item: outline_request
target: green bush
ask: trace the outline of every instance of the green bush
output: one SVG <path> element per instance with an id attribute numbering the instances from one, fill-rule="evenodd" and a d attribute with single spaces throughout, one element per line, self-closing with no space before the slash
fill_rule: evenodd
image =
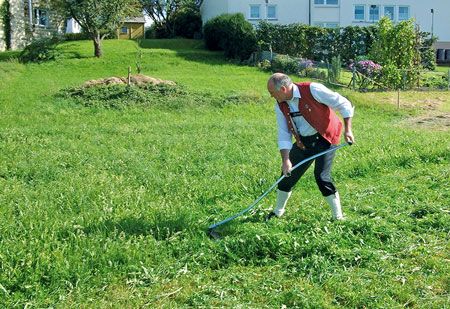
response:
<path id="1" fill-rule="evenodd" d="M 0 38 L 5 40 L 6 49 L 8 50 L 11 49 L 11 25 L 10 0 L 9 2 L 8 0 L 3 2 L 0 6 L 0 24 L 3 26 L 4 38 Z"/>
<path id="2" fill-rule="evenodd" d="M 239 13 L 240 14 L 223 14 L 207 21 L 203 29 L 205 42 L 208 49 L 213 50 L 225 50 L 225 57 L 238 59 L 242 61 L 248 59 L 252 52 L 256 51 L 256 34 L 252 26 L 245 18 L 243 14 Z"/>
<path id="3" fill-rule="evenodd" d="M 421 44 L 420 48 L 420 52 L 421 64 L 423 68 L 431 71 L 435 70 L 436 66 L 436 58 L 435 51 L 433 47 L 433 44 L 437 41 L 437 37 L 433 36 L 431 36 L 431 34 L 427 32 L 418 32 L 418 35 L 420 39 Z"/>
<path id="4" fill-rule="evenodd" d="M 372 46 L 373 42 L 377 36 L 377 28 L 374 26 L 361 27 L 359 26 L 348 26 L 341 29 L 340 38 L 340 44 L 341 44 L 339 53 L 343 62 L 348 64 L 353 61 L 357 62 L 360 60 L 365 60 L 368 58 L 360 59 L 359 57 L 367 55 Z"/>
<path id="5" fill-rule="evenodd" d="M 84 31 L 83 31 L 79 33 L 68 33 L 64 34 L 64 40 L 70 41 L 87 40 L 92 40 L 92 38 L 90 34 Z M 116 31 L 102 31 L 104 30 L 100 31 L 100 35 L 106 35 L 104 39 L 108 40 L 111 39 L 117 39 L 117 35 Z"/>
<path id="6" fill-rule="evenodd" d="M 154 29 L 153 25 L 149 27 L 146 27 L 145 30 L 145 39 L 155 39 L 156 37 L 155 33 L 155 29 Z"/>
<path id="7" fill-rule="evenodd" d="M 84 32 L 79 32 L 81 33 L 68 33 L 64 34 L 64 36 L 65 40 L 70 41 L 86 40 L 90 40 L 91 39 L 88 33 Z"/>
<path id="8" fill-rule="evenodd" d="M 327 76 L 327 72 L 325 70 L 317 68 L 313 68 L 308 74 L 309 79 L 310 78 L 313 78 L 322 80 L 326 80 Z"/>
<path id="9" fill-rule="evenodd" d="M 401 71 L 397 69 L 397 68 L 394 63 L 389 63 L 382 66 L 380 78 L 380 83 L 384 85 L 389 88 L 400 89 L 402 86 L 402 81 L 403 79 Z"/>
<path id="10" fill-rule="evenodd" d="M 271 64 L 270 60 L 264 59 L 266 60 L 264 60 L 260 62 L 259 61 L 257 65 L 261 70 L 266 71 L 271 71 Z"/>
<path id="11" fill-rule="evenodd" d="M 436 89 L 447 89 L 449 84 L 448 76 L 444 75 L 440 75 L 438 76 L 431 76 L 423 77 L 421 81 L 421 86 Z"/>
<path id="12" fill-rule="evenodd" d="M 356 56 L 366 54 L 369 50 L 376 35 L 377 30 L 374 26 L 365 27 L 351 26 L 338 29 L 332 29 L 306 25 L 302 24 L 293 24 L 287 25 L 273 24 L 263 21 L 258 24 L 256 32 L 258 44 L 261 49 L 268 50 L 270 46 L 274 52 L 281 54 L 310 59 L 318 61 L 331 61 L 331 58 L 340 55 L 343 62 L 347 63 L 351 60 L 354 60 Z"/>
<path id="13" fill-rule="evenodd" d="M 56 49 L 57 45 L 61 42 L 61 39 L 57 37 L 47 37 L 45 38 L 41 38 L 35 40 L 24 48 L 24 50 L 20 53 L 19 60 L 24 63 L 33 62 L 38 62 L 38 63 L 57 59 L 60 55 L 60 52 Z"/>
<path id="14" fill-rule="evenodd" d="M 340 56 L 339 55 L 331 58 L 331 64 L 328 70 L 328 77 L 330 82 L 334 83 L 338 82 L 341 76 L 341 67 L 342 65 Z"/>
<path id="15" fill-rule="evenodd" d="M 174 34 L 164 25 L 166 24 L 160 24 L 154 23 L 148 28 L 146 28 L 145 33 L 145 38 L 148 39 L 166 39 L 173 38 Z"/>
<path id="16" fill-rule="evenodd" d="M 420 76 L 419 72 L 420 70 L 420 42 L 413 20 L 403 21 L 397 24 L 393 24 L 391 20 L 383 17 L 377 25 L 378 31 L 378 36 L 373 44 L 369 55 L 372 60 L 383 66 L 380 82 L 391 88 L 397 89 L 401 88 L 403 89 L 410 88 L 418 84 Z"/>
<path id="17" fill-rule="evenodd" d="M 284 54 L 296 57 L 306 58 L 316 60 L 322 60 L 322 43 L 321 38 L 329 31 L 323 28 L 310 26 L 301 24 L 293 24 L 287 25 L 273 24 L 263 21 L 258 24 L 256 33 L 258 44 L 261 49 L 268 50 L 270 46 L 273 51 L 280 54 Z"/>
<path id="18" fill-rule="evenodd" d="M 287 74 L 298 74 L 299 70 L 299 62 L 295 59 L 287 55 L 276 55 L 272 62 L 271 68 L 273 72 L 279 72 Z"/>
<path id="19" fill-rule="evenodd" d="M 225 41 L 226 30 L 227 24 L 227 20 L 229 17 L 229 15 L 225 14 L 216 17 L 207 21 L 204 26 L 203 29 L 204 38 L 206 47 L 210 50 L 216 51 L 224 49 Z"/>
<path id="20" fill-rule="evenodd" d="M 181 9 L 173 18 L 175 35 L 180 37 L 189 38 L 194 38 L 197 34 L 201 33 L 202 27 L 202 21 L 200 13 L 197 9 L 188 7 Z"/>

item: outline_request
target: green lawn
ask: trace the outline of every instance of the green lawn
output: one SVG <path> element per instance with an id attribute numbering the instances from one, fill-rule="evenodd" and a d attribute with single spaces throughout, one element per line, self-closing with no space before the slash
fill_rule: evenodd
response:
<path id="1" fill-rule="evenodd" d="M 134 41 L 104 41 L 104 58 L 94 59 L 92 42 L 67 42 L 61 47 L 63 58 L 49 63 L 24 65 L 0 55 L 0 213 L 0 307 L 117 308 L 172 307 L 311 308 L 357 307 L 362 308 L 444 308 L 449 302 L 449 226 L 450 134 L 447 120 L 450 103 L 449 92 L 403 92 L 401 110 L 396 109 L 396 93 L 356 93 L 346 89 L 340 90 L 357 106 L 354 121 L 355 146 L 340 149 L 335 161 L 334 176 L 340 192 L 347 221 L 337 223 L 329 221 L 330 214 L 309 170 L 295 190 L 284 218 L 265 223 L 262 218 L 275 203 L 275 194 L 271 194 L 252 212 L 221 229 L 225 238 L 215 243 L 204 233 L 208 226 L 247 207 L 278 178 L 280 168 L 273 103 L 265 89 L 269 74 L 250 67 L 236 65 L 224 59 L 221 53 L 206 52 L 199 41 L 143 41 L 142 74 L 178 82 L 187 95 L 170 99 L 171 105 L 142 106 L 119 109 L 83 106 L 57 95 L 61 89 L 78 86 L 87 80 L 113 76 L 125 76 L 130 65 L 134 73 L 138 47 Z M 224 105 L 193 104 L 192 97 L 212 97 L 239 98 Z"/>
<path id="2" fill-rule="evenodd" d="M 450 71 L 450 66 L 448 65 L 438 65 L 435 70 L 437 72 L 447 73 L 448 74 L 449 69 Z"/>

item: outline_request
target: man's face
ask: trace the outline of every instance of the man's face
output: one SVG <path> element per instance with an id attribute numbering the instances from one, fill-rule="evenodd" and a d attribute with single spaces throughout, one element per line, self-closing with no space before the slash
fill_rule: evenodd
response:
<path id="1" fill-rule="evenodd" d="M 275 98 L 278 102 L 282 102 L 286 100 L 286 94 L 285 96 L 286 88 L 283 86 L 281 86 L 280 90 L 276 90 L 275 85 L 272 83 L 274 82 L 268 82 L 267 88 L 269 93 L 270 93 L 271 97 Z"/>

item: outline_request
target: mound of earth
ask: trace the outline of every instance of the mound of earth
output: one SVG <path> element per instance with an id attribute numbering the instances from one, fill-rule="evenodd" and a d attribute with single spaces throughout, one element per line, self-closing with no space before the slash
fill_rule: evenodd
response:
<path id="1" fill-rule="evenodd" d="M 140 74 L 135 75 L 131 75 L 130 79 L 130 83 L 134 85 L 140 86 L 149 85 L 147 84 L 156 85 L 166 85 L 175 86 L 176 84 L 175 82 L 168 80 L 163 80 Z M 128 80 L 127 77 L 108 77 L 108 78 L 86 81 L 82 86 L 86 88 L 102 85 L 128 84 Z"/>

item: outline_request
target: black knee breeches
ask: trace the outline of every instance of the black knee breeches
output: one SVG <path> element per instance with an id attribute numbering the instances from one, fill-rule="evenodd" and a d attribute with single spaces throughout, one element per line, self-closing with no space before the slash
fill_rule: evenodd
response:
<path id="1" fill-rule="evenodd" d="M 294 186 L 311 165 L 314 160 L 315 162 L 314 174 L 315 176 L 316 182 L 323 196 L 327 196 L 335 194 L 336 190 L 331 175 L 331 171 L 333 160 L 335 155 L 335 151 L 332 151 L 300 166 L 292 172 L 290 177 L 285 177 L 278 185 L 278 189 L 286 192 L 290 192 Z M 305 159 L 318 153 L 326 150 L 330 148 L 331 144 L 318 134 L 317 136 L 304 138 L 302 140 L 306 147 L 306 150 L 301 150 L 295 143 L 290 151 L 289 156 L 291 162 L 293 166 Z"/>

